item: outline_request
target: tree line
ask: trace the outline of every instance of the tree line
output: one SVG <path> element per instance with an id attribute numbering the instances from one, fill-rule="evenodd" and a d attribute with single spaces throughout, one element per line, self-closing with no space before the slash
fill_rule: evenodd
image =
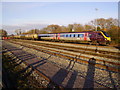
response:
<path id="1" fill-rule="evenodd" d="M 97 27 L 97 30 L 103 30 L 108 32 L 110 30 L 116 29 L 118 26 L 118 20 L 117 19 L 109 18 L 107 19 L 101 18 L 97 19 L 91 21 L 87 24 L 84 25 L 75 23 L 74 24 L 70 24 L 67 26 L 63 26 L 52 24 L 53 25 L 48 25 L 48 26 L 44 28 L 39 30 L 40 29 L 33 29 L 26 32 L 24 32 L 21 34 L 32 34 L 37 33 L 35 34 L 48 33 L 53 33 L 68 32 L 79 32 L 87 30 L 89 30 L 87 31 L 91 30 L 95 31 Z M 19 33 L 22 33 L 21 32 L 20 30 Z"/>
<path id="2" fill-rule="evenodd" d="M 74 32 L 89 31 L 102 30 L 107 32 L 110 36 L 111 37 L 114 44 L 116 44 L 120 43 L 120 37 L 118 32 L 120 31 L 120 27 L 118 25 L 118 19 L 108 18 L 109 19 L 99 18 L 100 19 L 96 19 L 89 21 L 91 22 L 87 22 L 89 23 L 84 25 L 76 23 L 72 24 L 68 24 L 68 26 L 64 26 L 56 25 L 55 24 L 49 25 L 44 28 L 40 29 L 32 29 L 26 32 L 22 32 L 21 29 L 15 30 L 15 32 L 17 35 L 22 34 L 41 34 L 50 33 L 54 33 L 69 32 Z M 3 32 L 2 30 L 0 33 Z"/>

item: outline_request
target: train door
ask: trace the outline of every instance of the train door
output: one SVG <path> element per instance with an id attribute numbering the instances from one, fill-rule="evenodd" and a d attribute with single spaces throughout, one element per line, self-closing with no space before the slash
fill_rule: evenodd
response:
<path id="1" fill-rule="evenodd" d="M 84 35 L 84 39 L 86 42 L 87 38 L 88 33 L 85 33 Z"/>
<path id="2" fill-rule="evenodd" d="M 101 33 L 98 33 L 97 38 L 98 41 L 100 42 L 104 41 L 104 38 Z"/>
<path id="3" fill-rule="evenodd" d="M 53 34 L 53 39 L 56 39 L 56 34 Z"/>
<path id="4" fill-rule="evenodd" d="M 60 38 L 60 34 L 58 34 L 57 37 L 58 41 Z"/>

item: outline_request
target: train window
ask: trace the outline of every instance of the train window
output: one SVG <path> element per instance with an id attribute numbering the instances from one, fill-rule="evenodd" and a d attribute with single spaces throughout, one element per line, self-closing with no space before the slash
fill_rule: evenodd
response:
<path id="1" fill-rule="evenodd" d="M 68 37 L 70 37 L 70 34 L 68 34 Z"/>
<path id="2" fill-rule="evenodd" d="M 71 37 L 71 34 L 68 34 L 68 37 Z"/>
<path id="3" fill-rule="evenodd" d="M 82 37 L 81 38 L 85 36 L 82 34 L 78 34 L 78 37 Z"/>
<path id="4" fill-rule="evenodd" d="M 75 37 L 75 34 L 72 36 Z"/>
<path id="5" fill-rule="evenodd" d="M 68 37 L 68 34 L 66 34 L 66 37 Z"/>
<path id="6" fill-rule="evenodd" d="M 50 35 L 50 37 L 54 37 L 54 35 Z"/>
<path id="7" fill-rule="evenodd" d="M 75 37 L 78 37 L 78 34 L 75 34 Z"/>
<path id="8" fill-rule="evenodd" d="M 98 33 L 98 35 L 103 35 L 100 33 Z"/>
<path id="9" fill-rule="evenodd" d="M 50 34 L 49 34 L 47 35 L 46 36 L 46 37 L 50 37 Z"/>
<path id="10" fill-rule="evenodd" d="M 102 31 L 103 33 L 106 37 L 111 37 L 104 31 Z"/>
<path id="11" fill-rule="evenodd" d="M 91 37 L 92 34 L 87 35 L 90 37 Z"/>
<path id="12" fill-rule="evenodd" d="M 60 37 L 64 37 L 64 35 L 60 35 Z"/>
<path id="13" fill-rule="evenodd" d="M 74 34 L 71 34 L 71 36 L 72 38 Z"/>

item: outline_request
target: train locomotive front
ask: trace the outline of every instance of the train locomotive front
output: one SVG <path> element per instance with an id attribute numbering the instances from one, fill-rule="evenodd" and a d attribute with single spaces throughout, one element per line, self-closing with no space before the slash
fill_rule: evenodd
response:
<path id="1" fill-rule="evenodd" d="M 91 41 L 89 42 L 92 43 L 102 44 L 109 45 L 111 41 L 111 40 L 110 36 L 104 31 L 92 31 L 94 32 L 89 32 L 89 37 Z"/>

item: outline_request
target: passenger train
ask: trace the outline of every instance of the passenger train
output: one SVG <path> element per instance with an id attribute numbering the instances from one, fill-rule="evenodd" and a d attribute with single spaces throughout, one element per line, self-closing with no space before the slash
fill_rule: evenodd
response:
<path id="1" fill-rule="evenodd" d="M 94 43 L 99 44 L 106 44 L 106 45 L 110 44 L 111 40 L 110 36 L 104 31 L 100 30 L 101 31 L 90 31 L 76 32 L 72 32 L 58 33 L 41 34 L 34 34 L 20 35 L 15 35 L 14 38 L 19 39 L 26 39 L 41 40 L 45 40 L 60 41 L 68 41 L 72 42 L 70 41 L 74 42 L 72 41 L 76 42 L 80 42 L 82 41 L 89 42 L 90 44 Z"/>

